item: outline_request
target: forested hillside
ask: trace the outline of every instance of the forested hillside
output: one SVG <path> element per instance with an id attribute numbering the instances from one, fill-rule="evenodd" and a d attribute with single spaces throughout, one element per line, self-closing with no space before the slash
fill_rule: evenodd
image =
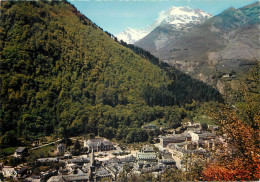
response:
<path id="1" fill-rule="evenodd" d="M 164 118 L 170 126 L 175 125 L 187 116 L 184 106 L 194 100 L 199 102 L 221 100 L 221 95 L 214 89 L 178 71 L 167 68 L 162 68 L 137 54 L 128 48 L 121 45 L 114 40 L 67 2 L 49 1 L 30 1 L 26 2 L 2 1 L 1 6 L 0 36 L 1 82 L 1 117 L 0 128 L 1 144 L 5 146 L 16 145 L 16 138 L 20 137 L 53 135 L 65 137 L 83 134 L 92 133 L 111 138 L 115 137 L 119 140 L 125 137 L 127 142 L 144 141 L 148 139 L 147 133 L 141 131 L 140 127 L 145 123 Z"/>

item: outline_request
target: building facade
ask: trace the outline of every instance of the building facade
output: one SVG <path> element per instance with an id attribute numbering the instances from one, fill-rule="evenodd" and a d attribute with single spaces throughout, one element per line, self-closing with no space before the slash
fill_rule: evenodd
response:
<path id="1" fill-rule="evenodd" d="M 86 149 L 87 147 L 89 151 L 93 151 L 92 150 L 95 152 L 102 151 L 108 151 L 115 150 L 115 148 L 112 142 L 109 141 L 105 139 L 100 138 L 102 139 L 89 139 L 88 141 L 84 141 L 84 146 Z"/>

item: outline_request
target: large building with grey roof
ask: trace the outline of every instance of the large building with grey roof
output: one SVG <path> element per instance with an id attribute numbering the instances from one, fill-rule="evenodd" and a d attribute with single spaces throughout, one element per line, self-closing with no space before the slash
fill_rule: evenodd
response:
<path id="1" fill-rule="evenodd" d="M 109 141 L 105 139 L 101 138 L 97 139 L 89 139 L 88 141 L 84 141 L 84 147 L 88 148 L 89 151 L 93 151 L 92 150 L 95 152 L 102 151 L 108 151 L 115 150 L 115 148 L 112 142 Z"/>
<path id="2" fill-rule="evenodd" d="M 173 143 L 180 143 L 185 142 L 187 137 L 185 136 L 187 135 L 181 134 L 177 135 L 175 135 L 163 137 L 160 138 L 160 142 L 161 146 L 166 147 L 168 144 Z"/>

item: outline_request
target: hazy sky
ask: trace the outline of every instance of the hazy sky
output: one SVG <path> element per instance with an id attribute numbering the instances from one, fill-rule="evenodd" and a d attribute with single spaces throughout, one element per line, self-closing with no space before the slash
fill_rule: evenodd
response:
<path id="1" fill-rule="evenodd" d="M 148 25 L 152 24 L 154 20 L 158 17 L 160 12 L 168 9 L 173 6 L 188 6 L 194 9 L 201 9 L 211 14 L 216 15 L 222 12 L 226 9 L 230 7 L 239 8 L 248 5 L 252 3 L 257 2 L 257 0 L 69 0 L 78 10 L 99 26 L 105 30 L 115 35 L 123 31 L 126 27 L 135 28 L 143 28 Z"/>

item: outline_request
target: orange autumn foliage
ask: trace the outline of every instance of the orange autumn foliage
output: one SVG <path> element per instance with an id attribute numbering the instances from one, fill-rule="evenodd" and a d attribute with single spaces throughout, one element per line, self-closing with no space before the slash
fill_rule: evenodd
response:
<path id="1" fill-rule="evenodd" d="M 254 181 L 260 179 L 260 143 L 259 120 L 259 110 L 254 115 L 253 121 L 254 125 L 247 124 L 236 117 L 236 113 L 231 110 L 226 108 L 222 108 L 218 115 L 214 113 L 214 117 L 218 119 L 218 121 L 223 133 L 227 134 L 227 141 L 229 147 L 224 148 L 224 153 L 218 156 L 216 161 L 212 162 L 204 169 L 202 174 L 205 180 L 210 181 Z"/>
<path id="2" fill-rule="evenodd" d="M 208 165 L 204 169 L 202 173 L 204 180 L 211 181 L 256 181 L 260 180 L 260 103 L 260 65 L 258 64 L 256 68 L 252 70 L 249 77 L 242 84 L 239 94 L 236 96 L 238 105 L 235 107 L 230 108 L 226 106 L 213 110 L 209 113 L 216 121 L 220 127 L 222 133 L 227 135 L 226 139 L 227 145 L 221 146 L 222 153 L 215 153 L 217 154 L 214 160 L 209 161 Z"/>
<path id="3" fill-rule="evenodd" d="M 260 162 L 259 157 L 257 158 L 253 158 L 253 160 L 249 162 L 250 161 L 243 161 L 243 159 L 240 159 L 236 158 L 228 164 L 222 165 L 224 164 L 216 163 L 210 164 L 203 172 L 203 174 L 204 180 L 209 181 L 252 181 L 259 180 L 260 178 Z"/>

